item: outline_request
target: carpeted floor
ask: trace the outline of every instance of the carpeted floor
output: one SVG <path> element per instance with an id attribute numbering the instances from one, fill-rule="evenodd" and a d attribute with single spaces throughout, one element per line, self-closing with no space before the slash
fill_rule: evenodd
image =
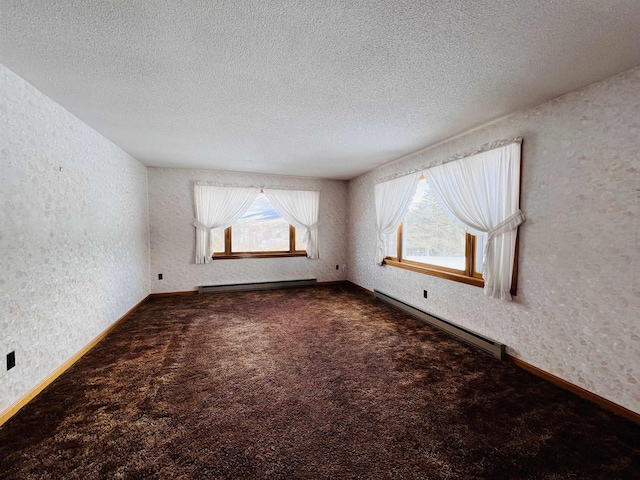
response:
<path id="1" fill-rule="evenodd" d="M 218 478 L 504 479 L 592 479 L 640 478 L 640 425 L 619 418 L 510 364 L 493 359 L 361 293 L 340 285 L 314 288 L 152 299 L 0 429 L 0 478 L 100 479 L 109 478 L 213 479 Z"/>

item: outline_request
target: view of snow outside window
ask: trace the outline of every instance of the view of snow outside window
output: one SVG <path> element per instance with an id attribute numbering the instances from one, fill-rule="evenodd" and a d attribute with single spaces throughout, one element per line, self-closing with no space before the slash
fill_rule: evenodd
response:
<path id="1" fill-rule="evenodd" d="M 397 257 L 397 231 L 392 232 L 394 233 L 389 233 L 385 235 L 386 255 L 390 257 Z"/>
<path id="2" fill-rule="evenodd" d="M 224 253 L 225 249 L 224 240 L 224 229 L 216 229 L 212 231 L 214 247 L 214 253 Z"/>
<path id="3" fill-rule="evenodd" d="M 304 238 L 305 230 L 297 227 L 296 232 L 295 244 L 294 249 L 297 251 L 306 251 L 306 243 L 304 242 Z"/>
<path id="4" fill-rule="evenodd" d="M 403 223 L 403 232 L 402 259 L 464 271 L 465 267 L 465 255 L 466 235 L 464 230 L 455 222 L 449 216 L 441 206 L 434 192 L 425 180 L 421 180 L 418 184 L 417 190 L 409 207 Z M 391 241 L 395 244 L 396 240 L 394 237 Z"/>
<path id="5" fill-rule="evenodd" d="M 264 194 L 260 194 L 247 211 L 232 227 L 232 252 L 289 252 L 289 224 L 273 206 Z M 214 232 L 214 252 L 224 252 L 224 229 L 219 229 Z M 304 232 L 299 229 L 296 232 L 296 250 L 304 250 L 305 246 L 302 240 Z"/>

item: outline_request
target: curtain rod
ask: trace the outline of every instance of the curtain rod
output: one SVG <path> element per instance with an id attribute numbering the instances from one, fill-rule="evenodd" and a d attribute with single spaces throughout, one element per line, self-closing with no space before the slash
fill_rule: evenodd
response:
<path id="1" fill-rule="evenodd" d="M 247 188 L 279 190 L 288 190 L 311 191 L 319 191 L 322 189 L 319 187 L 308 187 L 288 186 L 276 185 L 262 184 L 258 185 L 246 184 L 230 183 L 210 181 L 194 181 L 194 185 L 208 186 L 231 187 Z"/>
<path id="2" fill-rule="evenodd" d="M 416 168 L 403 172 L 390 175 L 377 180 L 376 183 L 381 183 L 395 179 L 404 176 L 413 174 L 436 166 L 470 157 L 482 153 L 499 148 L 501 148 L 514 143 L 522 143 L 523 137 L 519 136 L 508 140 L 497 140 L 483 145 L 479 148 L 471 152 L 463 154 L 454 154 L 442 160 L 438 161 Z"/>

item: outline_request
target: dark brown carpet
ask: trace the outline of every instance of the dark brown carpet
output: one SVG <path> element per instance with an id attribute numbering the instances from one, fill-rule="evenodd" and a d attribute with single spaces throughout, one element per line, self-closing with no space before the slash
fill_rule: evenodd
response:
<path id="1" fill-rule="evenodd" d="M 341 286 L 168 298 L 151 300 L 0 429 L 0 478 L 163 478 L 272 478 L 517 479 L 591 479 L 640 478 L 640 426 L 607 412 L 508 363 L 504 363 L 448 337 L 358 291 Z"/>

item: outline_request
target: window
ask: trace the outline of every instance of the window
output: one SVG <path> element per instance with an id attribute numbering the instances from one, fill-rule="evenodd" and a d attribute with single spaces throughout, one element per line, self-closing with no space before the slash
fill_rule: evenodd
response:
<path id="1" fill-rule="evenodd" d="M 482 287 L 484 284 L 481 272 L 483 262 L 484 236 L 478 237 L 466 233 L 447 213 L 442 207 L 435 193 L 425 179 L 421 178 L 406 215 L 396 234 L 387 234 L 386 241 L 387 248 L 385 262 L 386 264 Z"/>
<path id="2" fill-rule="evenodd" d="M 227 258 L 273 257 L 284 256 L 306 256 L 306 247 L 302 238 L 304 232 L 299 232 L 282 217 L 262 192 L 242 217 L 231 226 L 223 230 L 214 230 L 214 259 Z"/>
<path id="3" fill-rule="evenodd" d="M 426 179 L 413 171 L 375 184 L 374 191 L 376 222 L 376 245 L 374 259 L 377 265 L 387 264 L 483 287 L 487 296 L 508 301 L 515 295 L 517 284 L 518 228 L 526 219 L 519 206 L 522 138 L 494 141 L 472 154 L 428 168 L 425 173 L 427 183 L 419 184 Z M 483 235 L 484 239 L 465 234 L 454 225 L 459 221 L 469 227 L 469 231 Z M 396 238 L 384 238 L 386 234 L 395 234 L 397 228 Z M 393 247 L 387 251 L 387 239 Z M 440 209 L 439 200 L 447 207 Z M 450 222 L 446 214 L 450 214 L 454 221 Z M 438 193 L 431 198 L 431 190 Z"/>

